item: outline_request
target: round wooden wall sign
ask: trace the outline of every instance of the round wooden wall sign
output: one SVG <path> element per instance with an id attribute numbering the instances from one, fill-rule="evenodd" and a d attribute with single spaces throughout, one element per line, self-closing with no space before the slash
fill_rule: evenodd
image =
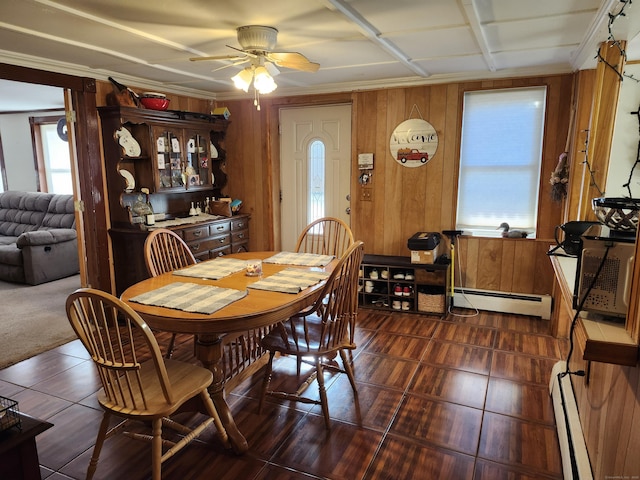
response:
<path id="1" fill-rule="evenodd" d="M 433 126 L 427 121 L 420 119 L 409 119 L 399 124 L 394 130 L 390 139 L 390 150 L 393 157 L 400 164 L 407 167 L 419 167 L 426 164 L 433 156 L 437 150 L 438 142 L 438 136 Z"/>

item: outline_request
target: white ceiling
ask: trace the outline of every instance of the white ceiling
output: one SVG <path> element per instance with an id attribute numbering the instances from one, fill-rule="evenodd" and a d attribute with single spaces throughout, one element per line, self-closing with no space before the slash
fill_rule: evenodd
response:
<path id="1" fill-rule="evenodd" d="M 342 91 L 512 76 L 560 73 L 595 67 L 597 45 L 608 38 L 609 12 L 617 13 L 625 4 L 626 12 L 613 23 L 616 39 L 632 39 L 640 29 L 640 10 L 619 0 L 179 0 L 0 0 L 0 62 L 101 79 L 113 76 L 116 80 L 144 88 L 224 100 L 248 95 L 235 89 L 230 79 L 245 64 L 211 72 L 230 61 L 188 61 L 193 56 L 226 55 L 236 53 L 224 45 L 238 46 L 235 27 L 251 24 L 268 25 L 279 29 L 277 51 L 295 51 L 322 65 L 316 74 L 282 68 L 276 79 L 279 88 L 272 95 Z M 633 48 L 628 46 L 629 59 L 634 59 Z M 0 95 L 0 106 L 6 104 Z"/>

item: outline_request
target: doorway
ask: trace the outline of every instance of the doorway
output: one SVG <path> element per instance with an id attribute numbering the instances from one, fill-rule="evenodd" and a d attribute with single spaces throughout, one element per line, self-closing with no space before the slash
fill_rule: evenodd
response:
<path id="1" fill-rule="evenodd" d="M 279 111 L 281 170 L 280 180 L 281 188 L 281 228 L 282 250 L 289 251 L 294 250 L 299 233 L 312 221 L 318 218 L 327 216 L 339 218 L 350 225 L 351 135 L 351 105 L 333 105 L 329 106 L 284 108 Z"/>

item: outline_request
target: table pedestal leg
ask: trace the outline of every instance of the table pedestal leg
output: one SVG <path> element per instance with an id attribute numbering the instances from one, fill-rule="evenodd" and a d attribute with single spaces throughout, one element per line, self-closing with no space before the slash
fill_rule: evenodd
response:
<path id="1" fill-rule="evenodd" d="M 206 335 L 198 334 L 196 353 L 198 359 L 200 360 L 204 367 L 212 371 L 213 375 L 213 381 L 209 389 L 212 400 L 216 408 L 234 451 L 239 454 L 245 453 L 248 449 L 248 445 L 245 438 L 239 430 L 234 420 L 229 407 L 224 397 L 224 386 L 225 380 L 222 365 L 222 337 L 215 335 Z"/>

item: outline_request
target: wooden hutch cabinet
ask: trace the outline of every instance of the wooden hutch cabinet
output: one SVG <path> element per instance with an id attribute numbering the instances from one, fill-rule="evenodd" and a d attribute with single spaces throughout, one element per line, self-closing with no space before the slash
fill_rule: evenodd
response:
<path id="1" fill-rule="evenodd" d="M 248 215 L 233 216 L 210 214 L 190 215 L 190 209 L 200 208 L 204 213 L 207 203 L 225 195 L 223 189 L 226 184 L 224 137 L 229 122 L 222 118 L 204 114 L 176 111 L 158 111 L 126 107 L 109 106 L 97 108 L 100 116 L 107 187 L 116 290 L 118 295 L 129 286 L 147 277 L 143 253 L 145 239 L 150 229 L 164 227 L 176 231 L 187 243 L 198 260 L 247 250 L 249 240 Z M 154 225 L 148 225 L 149 204 L 153 212 Z"/>

